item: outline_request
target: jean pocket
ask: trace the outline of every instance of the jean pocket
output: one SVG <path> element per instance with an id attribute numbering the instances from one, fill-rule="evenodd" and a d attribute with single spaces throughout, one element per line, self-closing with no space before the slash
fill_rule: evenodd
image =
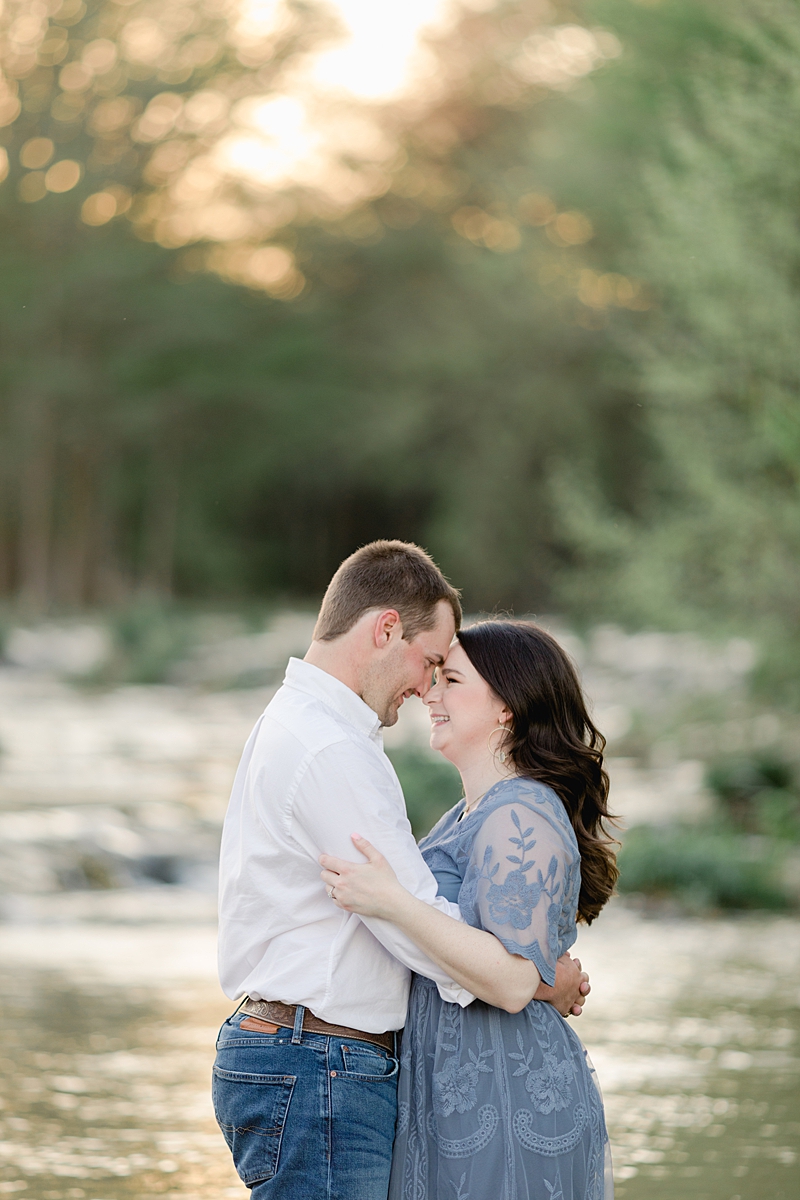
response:
<path id="1" fill-rule="evenodd" d="M 273 1177 L 277 1171 L 283 1134 L 296 1076 L 251 1074 L 225 1070 L 215 1065 L 213 1071 L 212 1094 L 216 1118 L 231 1151 L 236 1169 L 243 1182 L 249 1187 Z"/>
<path id="2" fill-rule="evenodd" d="M 345 1075 L 357 1077 L 364 1080 L 389 1079 L 396 1075 L 398 1070 L 398 1062 L 394 1057 L 387 1053 L 366 1044 L 357 1043 L 342 1045 L 341 1050 Z"/>

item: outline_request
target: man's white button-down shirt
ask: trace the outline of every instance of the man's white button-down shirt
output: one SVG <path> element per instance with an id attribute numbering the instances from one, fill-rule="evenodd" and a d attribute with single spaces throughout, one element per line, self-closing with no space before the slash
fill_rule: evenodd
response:
<path id="1" fill-rule="evenodd" d="M 388 858 L 402 884 L 417 897 L 459 919 L 459 908 L 438 895 L 436 881 L 422 858 L 411 831 L 399 781 L 383 749 L 378 716 L 345 684 L 309 663 L 292 658 L 282 685 L 253 729 L 239 765 L 224 826 L 221 851 L 219 968 L 222 987 L 230 998 L 251 997 L 305 1005 L 320 1019 L 374 1033 L 397 1029 L 405 1023 L 411 969 L 434 979 L 443 999 L 466 1006 L 474 999 L 389 922 L 344 913 L 330 900 L 320 877 L 319 854 L 326 852 L 354 861 L 359 858 L 349 835 L 358 831 Z"/>

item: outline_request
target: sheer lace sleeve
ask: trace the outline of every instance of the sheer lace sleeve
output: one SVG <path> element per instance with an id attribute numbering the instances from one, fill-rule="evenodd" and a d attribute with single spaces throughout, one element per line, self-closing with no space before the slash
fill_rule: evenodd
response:
<path id="1" fill-rule="evenodd" d="M 532 960 L 546 984 L 554 987 L 556 962 L 560 952 L 559 926 L 565 894 L 570 891 L 576 866 L 564 837 L 554 825 L 528 803 L 518 800 L 498 806 L 489 812 L 476 836 L 459 899 L 462 914 L 468 922 L 494 934 L 510 952 Z"/>

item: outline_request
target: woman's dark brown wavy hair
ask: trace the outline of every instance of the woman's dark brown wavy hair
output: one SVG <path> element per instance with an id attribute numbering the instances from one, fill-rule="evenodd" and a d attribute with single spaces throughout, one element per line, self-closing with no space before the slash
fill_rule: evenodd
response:
<path id="1" fill-rule="evenodd" d="M 532 623 L 514 620 L 488 620 L 461 630 L 457 636 L 471 663 L 513 714 L 512 728 L 503 748 L 520 775 L 530 777 L 552 788 L 564 803 L 577 839 L 581 860 L 581 884 L 577 918 L 590 925 L 612 894 L 618 875 L 614 850 L 616 843 L 604 826 L 604 820 L 613 819 L 607 808 L 609 779 L 603 768 L 604 738 L 590 720 L 577 674 L 568 656 L 554 638 Z"/>

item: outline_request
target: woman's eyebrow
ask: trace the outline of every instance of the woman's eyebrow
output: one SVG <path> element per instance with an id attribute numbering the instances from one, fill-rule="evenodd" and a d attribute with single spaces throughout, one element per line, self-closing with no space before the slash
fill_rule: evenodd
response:
<path id="1" fill-rule="evenodd" d="M 464 678 L 463 673 L 457 669 L 444 666 L 443 671 L 447 673 L 457 674 Z"/>

